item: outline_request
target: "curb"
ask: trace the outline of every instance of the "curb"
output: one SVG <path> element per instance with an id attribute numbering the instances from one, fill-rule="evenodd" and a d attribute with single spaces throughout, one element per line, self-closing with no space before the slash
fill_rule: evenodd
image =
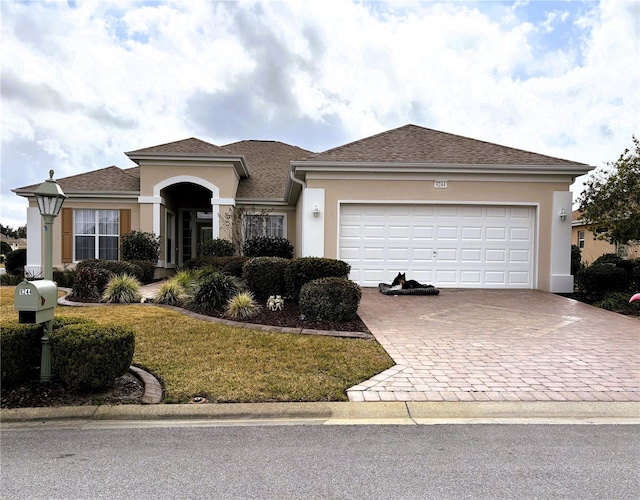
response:
<path id="1" fill-rule="evenodd" d="M 144 391 L 142 399 L 142 404 L 159 404 L 162 400 L 163 390 L 161 385 L 155 377 L 149 373 L 135 366 L 130 366 L 129 371 L 141 381 L 144 387 Z"/>
<path id="2" fill-rule="evenodd" d="M 530 424 L 549 423 L 585 423 L 640 424 L 640 403 L 580 402 L 523 402 L 515 403 L 493 402 L 454 403 L 438 402 L 317 402 L 313 403 L 254 403 L 151 405 L 116 405 L 6 409 L 0 410 L 0 420 L 2 424 L 78 420 L 95 422 L 106 421 L 172 421 L 202 420 L 214 422 L 244 421 L 303 420 L 335 425 L 356 424 L 382 424 L 427 425 L 450 423 L 526 423 Z"/>

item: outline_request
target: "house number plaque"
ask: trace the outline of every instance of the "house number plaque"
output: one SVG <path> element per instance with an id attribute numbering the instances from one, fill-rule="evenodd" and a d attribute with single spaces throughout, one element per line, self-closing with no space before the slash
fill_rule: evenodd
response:
<path id="1" fill-rule="evenodd" d="M 448 187 L 447 182 L 448 181 L 436 181 L 438 180 L 434 181 L 434 188 L 437 189 L 445 189 Z"/>

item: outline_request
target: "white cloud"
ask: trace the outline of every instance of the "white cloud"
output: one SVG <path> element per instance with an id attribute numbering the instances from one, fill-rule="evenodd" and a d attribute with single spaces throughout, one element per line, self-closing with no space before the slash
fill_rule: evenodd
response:
<path id="1" fill-rule="evenodd" d="M 404 124 L 410 123 L 597 165 L 616 159 L 638 130 L 640 76 L 637 2 L 518 2 L 510 5 L 493 2 L 216 2 L 200 1 L 145 4 L 123 1 L 77 2 L 75 9 L 64 3 L 2 2 L 2 204 L 1 223 L 15 226 L 25 222 L 24 202 L 8 190 L 43 181 L 51 167 L 59 177 L 112 165 L 130 166 L 124 151 L 194 136 L 220 144 L 247 138 L 277 139 L 318 151 Z"/>

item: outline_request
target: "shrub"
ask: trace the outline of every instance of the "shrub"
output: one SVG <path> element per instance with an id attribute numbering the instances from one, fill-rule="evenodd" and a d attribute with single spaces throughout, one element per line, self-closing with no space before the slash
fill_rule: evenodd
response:
<path id="1" fill-rule="evenodd" d="M 356 318 L 358 306 L 361 298 L 361 289 L 357 284 L 345 278 L 329 277 L 313 280 L 304 284 L 300 292 L 299 303 L 300 312 L 308 319 L 326 321 L 349 321 Z"/>
<path id="2" fill-rule="evenodd" d="M 217 238 L 215 239 L 204 241 L 199 244 L 197 248 L 197 256 L 233 256 L 235 253 L 235 248 L 232 242 L 224 239 Z"/>
<path id="3" fill-rule="evenodd" d="M 205 268 L 197 273 L 195 280 L 188 291 L 189 297 L 186 302 L 187 307 L 192 310 L 206 314 L 223 310 L 228 300 L 240 291 L 241 287 L 237 279 L 231 276 L 225 275 L 214 269 Z"/>
<path id="4" fill-rule="evenodd" d="M 136 274 L 135 275 L 141 283 L 146 284 L 151 283 L 154 279 L 155 271 L 156 267 L 154 263 L 149 261 L 141 260 L 130 260 L 129 263 L 140 268 L 141 272 L 140 275 Z"/>
<path id="5" fill-rule="evenodd" d="M 176 279 L 171 279 L 164 282 L 160 287 L 156 293 L 154 299 L 154 303 L 176 306 L 182 305 L 186 297 L 185 287 Z"/>
<path id="6" fill-rule="evenodd" d="M 77 263 L 76 270 L 79 270 L 87 268 L 107 270 L 116 275 L 120 275 L 127 274 L 136 277 L 141 283 L 144 279 L 145 271 L 138 265 L 132 262 L 124 261 L 115 261 L 100 259 L 88 259 Z"/>
<path id="7" fill-rule="evenodd" d="M 77 270 L 74 281 L 70 298 L 86 301 L 91 301 L 98 302 L 101 298 L 108 283 L 115 274 L 105 269 L 97 268 L 85 267 Z"/>
<path id="8" fill-rule="evenodd" d="M 232 261 L 238 257 L 232 256 L 200 256 L 191 259 L 187 261 L 183 264 L 183 268 L 188 269 L 200 269 L 206 267 L 213 267 L 220 271 L 226 264 Z"/>
<path id="9" fill-rule="evenodd" d="M 245 256 L 252 257 L 259 257 L 263 256 L 268 257 L 278 257 L 290 259 L 294 256 L 294 248 L 290 241 L 285 238 L 279 237 L 259 236 L 247 239 L 243 245 L 243 252 Z"/>
<path id="10" fill-rule="evenodd" d="M 26 249 L 17 249 L 5 255 L 5 269 L 7 273 L 15 275 L 22 274 L 24 273 L 24 268 L 26 265 Z"/>
<path id="11" fill-rule="evenodd" d="M 292 259 L 286 269 L 285 274 L 286 287 L 287 295 L 291 297 L 294 301 L 298 301 L 298 299 L 302 286 L 309 281 L 324 277 L 333 277 L 348 278 L 350 270 L 350 265 L 343 261 L 327 258 L 305 257 L 301 258 Z"/>
<path id="12" fill-rule="evenodd" d="M 5 255 L 13 251 L 11 247 L 8 243 L 8 242 L 3 240 L 3 241 L 0 242 L 0 254 Z"/>
<path id="13" fill-rule="evenodd" d="M 583 268 L 576 274 L 576 281 L 579 294 L 588 302 L 601 301 L 608 292 L 623 292 L 628 290 L 629 286 L 629 274 L 623 269 L 613 264 L 600 263 Z"/>
<path id="14" fill-rule="evenodd" d="M 195 279 L 196 275 L 195 271 L 187 269 L 184 269 L 177 272 L 170 280 L 176 282 L 183 287 L 186 291 Z"/>
<path id="15" fill-rule="evenodd" d="M 0 275 L 0 285 L 5 286 L 14 286 L 20 283 L 24 279 L 22 275 L 18 275 L 6 274 L 6 273 Z"/>
<path id="16" fill-rule="evenodd" d="M 93 323 L 68 325 L 54 331 L 51 340 L 52 371 L 73 391 L 95 390 L 112 386 L 116 379 L 126 373 L 133 358 L 135 342 L 135 335 L 132 329 L 116 325 L 98 325 Z"/>
<path id="17" fill-rule="evenodd" d="M 575 276 L 579 270 L 583 267 L 581 259 L 581 252 L 580 248 L 576 245 L 571 245 L 571 262 L 570 267 L 572 276 Z"/>
<path id="18" fill-rule="evenodd" d="M 244 292 L 236 295 L 228 301 L 225 311 L 225 315 L 230 318 L 236 320 L 246 320 L 255 316 L 259 312 L 260 306 L 256 302 L 252 293 L 250 292 Z"/>
<path id="19" fill-rule="evenodd" d="M 158 260 L 160 251 L 160 246 L 159 237 L 152 233 L 134 230 L 129 233 L 125 234 L 121 237 L 121 257 L 123 261 L 140 260 L 144 260 L 156 264 Z"/>
<path id="20" fill-rule="evenodd" d="M 137 303 L 141 301 L 142 297 L 140 291 L 140 283 L 138 279 L 132 276 L 126 274 L 114 276 L 108 283 L 102 297 L 102 301 L 109 303 Z"/>
<path id="21" fill-rule="evenodd" d="M 247 286 L 257 299 L 261 301 L 267 298 L 271 295 L 285 295 L 286 288 L 285 277 L 285 271 L 289 263 L 288 259 L 276 257 L 256 257 L 247 261 L 244 266 L 242 276 L 245 281 Z"/>
<path id="22" fill-rule="evenodd" d="M 241 278 L 243 275 L 243 270 L 244 264 L 251 258 L 247 257 L 234 257 L 233 259 L 228 261 L 222 268 L 222 272 L 234 276 Z"/>
<path id="23" fill-rule="evenodd" d="M 72 288 L 75 279 L 76 271 L 71 269 L 66 269 L 61 270 L 57 268 L 53 268 L 53 281 L 60 287 Z"/>
<path id="24" fill-rule="evenodd" d="M 0 380 L 1 384 L 16 382 L 20 382 L 34 378 L 37 374 L 37 370 L 40 365 L 42 326 L 34 324 L 21 324 L 16 320 L 3 323 L 0 333 Z"/>
<path id="25" fill-rule="evenodd" d="M 611 264 L 615 264 L 617 267 L 624 259 L 614 253 L 607 253 L 609 254 L 604 254 L 599 257 L 593 261 L 592 265 Z"/>
<path id="26" fill-rule="evenodd" d="M 592 305 L 611 311 L 621 313 L 633 313 L 635 312 L 640 313 L 640 304 L 635 302 L 630 304 L 629 299 L 629 294 L 620 292 L 607 292 L 603 299 L 596 302 Z"/>

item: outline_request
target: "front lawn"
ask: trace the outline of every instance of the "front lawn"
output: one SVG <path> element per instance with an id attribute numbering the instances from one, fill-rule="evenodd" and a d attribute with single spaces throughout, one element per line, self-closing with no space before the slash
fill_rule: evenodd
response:
<path id="1" fill-rule="evenodd" d="M 56 307 L 56 315 L 88 317 L 102 323 L 115 323 L 133 327 L 136 333 L 134 363 L 143 366 L 162 378 L 167 402 L 188 402 L 193 396 L 204 396 L 210 402 L 328 401 L 346 401 L 346 389 L 363 381 L 393 365 L 392 360 L 379 344 L 372 340 L 336 338 L 323 336 L 271 333 L 226 326 L 192 318 L 174 311 L 151 305 L 121 305 L 123 306 Z M 0 323 L 18 318 L 13 306 L 14 287 L 1 287 L 0 292 Z"/>

